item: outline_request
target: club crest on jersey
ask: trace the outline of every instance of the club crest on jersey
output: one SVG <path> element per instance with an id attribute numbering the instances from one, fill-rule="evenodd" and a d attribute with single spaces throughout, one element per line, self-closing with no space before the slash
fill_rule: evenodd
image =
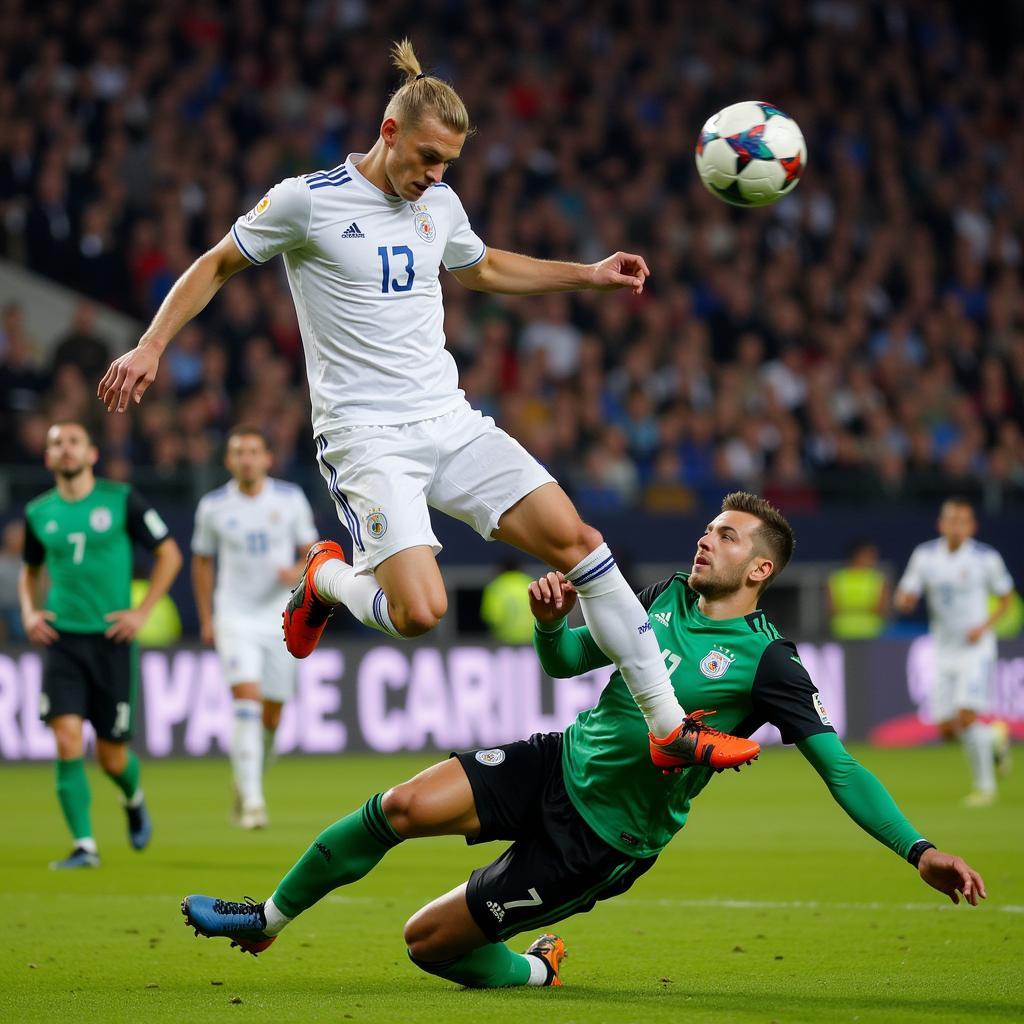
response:
<path id="1" fill-rule="evenodd" d="M 246 222 L 250 223 L 268 209 L 271 202 L 269 194 L 263 197 L 254 208 L 246 216 Z"/>
<path id="2" fill-rule="evenodd" d="M 371 510 L 365 521 L 368 533 L 375 539 L 380 539 L 386 532 L 388 525 L 387 518 L 380 508 Z"/>
<path id="3" fill-rule="evenodd" d="M 436 229 L 431 216 L 428 212 L 417 212 L 414 216 L 414 224 L 417 234 L 423 239 L 428 242 L 433 242 L 436 236 Z"/>
<path id="4" fill-rule="evenodd" d="M 718 679 L 725 675 L 735 658 L 733 653 L 722 647 L 716 646 L 702 659 L 699 666 L 701 671 L 707 678 Z"/>
<path id="5" fill-rule="evenodd" d="M 110 509 L 100 506 L 93 509 L 90 513 L 89 520 L 89 524 L 92 529 L 97 532 L 104 532 L 112 526 L 113 518 Z"/>

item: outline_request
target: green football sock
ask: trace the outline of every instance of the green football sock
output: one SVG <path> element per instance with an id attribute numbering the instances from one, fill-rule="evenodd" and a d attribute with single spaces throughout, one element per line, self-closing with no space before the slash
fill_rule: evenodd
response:
<path id="1" fill-rule="evenodd" d="M 85 763 L 83 757 L 73 759 L 56 761 L 56 791 L 65 819 L 74 839 L 90 838 L 92 834 L 90 809 L 91 794 L 85 771 Z"/>
<path id="2" fill-rule="evenodd" d="M 359 810 L 336 822 L 322 832 L 279 884 L 272 897 L 274 905 L 289 918 L 293 918 L 316 903 L 334 888 L 354 882 L 365 875 L 401 840 L 388 821 L 381 807 L 382 795 L 377 793 Z"/>
<path id="3" fill-rule="evenodd" d="M 420 969 L 461 985 L 474 988 L 490 988 L 523 986 L 529 983 L 531 975 L 530 957 L 512 951 L 503 943 L 493 943 L 473 950 L 462 956 L 439 962 L 426 962 L 418 960 L 409 953 L 409 958 Z"/>
<path id="4" fill-rule="evenodd" d="M 138 791 L 141 769 L 139 760 L 135 753 L 129 750 L 127 754 L 126 766 L 120 774 L 107 773 L 109 778 L 118 786 L 127 801 L 131 801 Z"/>

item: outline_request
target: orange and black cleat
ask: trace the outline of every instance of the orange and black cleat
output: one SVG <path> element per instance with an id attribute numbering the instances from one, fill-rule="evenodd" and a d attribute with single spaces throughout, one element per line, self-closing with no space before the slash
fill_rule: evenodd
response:
<path id="1" fill-rule="evenodd" d="M 660 739 L 649 733 L 651 759 L 664 774 L 677 773 L 691 766 L 704 766 L 719 770 L 732 767 L 739 771 L 740 765 L 749 763 L 758 757 L 760 750 L 759 744 L 748 738 L 737 737 L 714 729 L 704 724 L 702 718 L 716 712 L 699 710 L 687 715 L 679 726 L 667 736 Z"/>
<path id="2" fill-rule="evenodd" d="M 535 956 L 543 961 L 548 969 L 548 986 L 557 987 L 563 986 L 559 976 L 559 970 L 562 962 L 568 955 L 563 939 L 552 933 L 545 933 L 536 939 L 525 951 L 525 955 Z"/>
<path id="3" fill-rule="evenodd" d="M 327 561 L 333 559 L 345 560 L 343 550 L 337 542 L 327 540 L 315 543 L 309 550 L 301 578 L 292 592 L 285 610 L 282 615 L 284 636 L 287 649 L 296 659 L 305 658 L 315 649 L 327 623 L 336 606 L 321 599 L 316 592 L 313 580 L 316 570 Z"/>

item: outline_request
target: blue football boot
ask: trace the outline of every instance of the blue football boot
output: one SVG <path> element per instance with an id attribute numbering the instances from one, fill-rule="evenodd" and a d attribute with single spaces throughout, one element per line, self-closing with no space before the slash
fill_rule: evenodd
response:
<path id="1" fill-rule="evenodd" d="M 84 847 L 76 846 L 66 858 L 50 862 L 49 867 L 56 870 L 95 868 L 100 866 L 100 859 L 98 853 L 89 850 Z"/>
<path id="2" fill-rule="evenodd" d="M 138 851 L 144 850 L 151 840 L 153 828 L 152 821 L 144 801 L 133 807 L 126 804 L 125 809 L 127 820 L 129 841 L 131 846 Z"/>
<path id="3" fill-rule="evenodd" d="M 268 948 L 275 940 L 276 936 L 265 934 L 266 922 L 262 903 L 256 903 L 247 897 L 245 902 L 231 902 L 203 895 L 190 895 L 182 900 L 181 909 L 186 925 L 193 928 L 196 935 L 202 934 L 206 937 L 224 937 L 230 939 L 232 947 L 238 947 L 254 956 Z"/>

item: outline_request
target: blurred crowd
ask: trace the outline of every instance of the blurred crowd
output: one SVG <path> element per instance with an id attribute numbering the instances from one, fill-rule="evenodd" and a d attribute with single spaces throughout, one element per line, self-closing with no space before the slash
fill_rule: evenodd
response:
<path id="1" fill-rule="evenodd" d="M 481 296 L 446 281 L 446 333 L 470 401 L 498 419 L 564 481 L 585 510 L 684 510 L 734 485 L 759 489 L 789 509 L 815 509 L 823 500 L 928 500 L 952 490 L 1015 500 L 1024 498 L 1024 186 L 1024 16 L 1019 5 L 831 0 L 735 1 L 724 7 L 658 0 L 480 4 L 465 0 L 423 0 L 414 11 L 394 0 L 210 0 L 137 3 L 4 0 L 0 34 L 0 253 L 147 322 L 178 275 L 283 176 L 331 166 L 374 143 L 386 96 L 399 84 L 387 60 L 390 41 L 410 33 L 423 65 L 460 89 L 478 129 L 449 178 L 486 243 L 539 256 L 594 261 L 620 248 L 645 254 L 653 273 L 643 296 L 583 295 L 514 299 Z M 224 429 L 239 419 L 261 424 L 273 439 L 280 474 L 312 462 L 298 327 L 280 264 L 237 276 L 172 346 L 146 402 L 128 418 L 103 416 L 92 392 L 111 354 L 84 303 L 71 333 L 54 346 L 28 336 L 17 304 L 4 308 L 0 330 L 0 383 L 6 462 L 38 462 L 47 421 L 77 415 L 98 429 L 107 474 L 148 466 L 172 474 L 217 462 Z M 702 123 L 718 108 L 744 98 L 771 100 L 797 119 L 808 141 L 809 167 L 796 193 L 768 211 L 736 211 L 705 193 L 693 170 L 693 146 Z"/>

